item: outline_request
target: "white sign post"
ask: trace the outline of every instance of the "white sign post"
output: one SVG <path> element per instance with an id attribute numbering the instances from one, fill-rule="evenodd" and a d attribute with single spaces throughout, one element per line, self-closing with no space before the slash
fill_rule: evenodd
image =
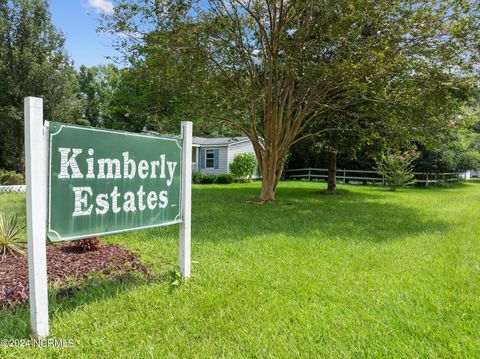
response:
<path id="1" fill-rule="evenodd" d="M 26 196 L 29 281 L 30 320 L 33 337 L 37 339 L 47 337 L 49 332 L 48 311 L 48 289 L 47 278 L 46 245 L 47 199 L 47 154 L 48 128 L 43 123 L 43 102 L 42 98 L 28 97 L 24 100 L 25 148 Z"/>
<path id="2" fill-rule="evenodd" d="M 183 278 L 188 279 L 191 275 L 191 190 L 192 186 L 191 182 L 192 176 L 192 122 L 181 122 L 181 132 L 183 140 L 182 163 L 182 181 L 181 185 L 182 197 L 182 216 L 183 220 L 180 224 L 179 237 L 180 246 L 179 250 L 180 256 L 179 260 L 180 264 L 180 270 Z"/>

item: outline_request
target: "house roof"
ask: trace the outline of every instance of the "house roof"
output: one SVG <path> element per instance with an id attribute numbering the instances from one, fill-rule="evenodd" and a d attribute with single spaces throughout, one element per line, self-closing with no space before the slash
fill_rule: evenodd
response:
<path id="1" fill-rule="evenodd" d="M 194 145 L 205 146 L 228 146 L 247 141 L 249 141 L 248 137 L 244 136 L 238 137 L 218 137 L 212 138 L 198 137 L 194 136 L 192 141 Z"/>
<path id="2" fill-rule="evenodd" d="M 228 146 L 233 145 L 244 142 L 249 141 L 249 139 L 247 136 L 229 137 L 214 137 L 210 138 L 204 137 L 193 136 L 192 141 L 192 145 L 197 147 L 204 146 Z M 147 131 L 144 130 L 143 133 L 157 136 L 160 135 L 156 132 L 151 130 Z M 182 138 L 178 135 L 163 135 L 166 137 L 177 138 Z"/>

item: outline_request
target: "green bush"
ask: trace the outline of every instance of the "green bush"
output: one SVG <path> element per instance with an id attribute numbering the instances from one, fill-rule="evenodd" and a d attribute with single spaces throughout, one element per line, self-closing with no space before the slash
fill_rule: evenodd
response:
<path id="1" fill-rule="evenodd" d="M 465 152 L 458 156 L 458 161 L 457 170 L 461 171 L 474 170 L 478 170 L 480 167 L 480 155 L 476 152 Z"/>
<path id="2" fill-rule="evenodd" d="M 196 184 L 228 184 L 233 183 L 235 177 L 231 174 L 221 174 L 217 175 L 211 174 L 203 174 L 199 172 L 193 172 L 192 175 L 192 182 Z"/>
<path id="3" fill-rule="evenodd" d="M 392 191 L 396 191 L 397 188 L 412 184 L 415 182 L 415 177 L 413 173 L 413 169 L 412 162 L 416 155 L 406 152 L 394 152 L 392 153 L 382 153 L 376 160 L 376 169 L 382 176 L 387 186 L 389 186 Z"/>
<path id="4" fill-rule="evenodd" d="M 21 185 L 25 184 L 23 175 L 14 171 L 0 170 L 0 185 Z"/>
<path id="5" fill-rule="evenodd" d="M 226 174 L 219 174 L 216 179 L 216 183 L 219 184 L 229 184 L 233 183 L 234 179 L 234 177 L 233 175 L 229 173 L 224 173 Z"/>
<path id="6" fill-rule="evenodd" d="M 192 172 L 192 182 L 196 184 L 200 184 L 203 177 L 203 174 L 199 172 Z"/>
<path id="7" fill-rule="evenodd" d="M 230 165 L 230 170 L 233 175 L 236 179 L 243 179 L 250 180 L 252 176 L 255 172 L 257 168 L 257 163 L 255 155 L 252 153 L 240 153 L 235 156 L 234 159 Z"/>
<path id="8" fill-rule="evenodd" d="M 201 184 L 211 184 L 216 183 L 217 177 L 216 175 L 212 174 L 206 174 L 204 175 L 203 175 L 200 181 Z"/>

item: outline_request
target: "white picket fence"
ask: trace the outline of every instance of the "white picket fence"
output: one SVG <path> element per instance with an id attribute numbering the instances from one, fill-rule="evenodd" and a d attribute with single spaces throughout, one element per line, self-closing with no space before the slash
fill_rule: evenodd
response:
<path id="1" fill-rule="evenodd" d="M 336 179 L 345 182 L 354 181 L 380 183 L 384 183 L 383 179 L 379 173 L 375 171 L 363 170 L 355 170 L 337 169 Z M 466 178 L 466 174 L 460 172 L 438 173 L 431 173 L 413 172 L 416 178 L 416 182 L 422 183 L 427 187 L 430 185 L 434 185 L 440 182 L 457 182 Z M 324 179 L 328 178 L 328 169 L 312 168 L 303 168 L 301 169 L 293 169 L 285 170 L 283 178 L 286 179 L 305 179 L 309 181 Z M 11 185 L 9 186 L 0 186 L 0 193 L 5 192 L 15 192 L 22 193 L 26 191 L 26 185 Z"/>
<path id="2" fill-rule="evenodd" d="M 365 183 L 371 182 L 376 183 L 384 183 L 382 176 L 377 171 L 365 170 L 357 170 L 337 169 L 336 179 L 344 182 L 355 181 L 359 181 Z M 453 182 L 457 182 L 464 179 L 464 174 L 459 172 L 439 173 L 431 173 L 413 172 L 417 183 L 422 183 L 427 187 L 438 183 Z M 309 181 L 314 180 L 324 179 L 328 178 L 328 169 L 312 168 L 303 168 L 301 169 L 290 169 L 284 171 L 284 179 L 305 179 Z"/>
<path id="3" fill-rule="evenodd" d="M 26 191 L 26 186 L 24 185 L 10 185 L 6 186 L 0 186 L 0 192 L 16 192 L 21 193 Z"/>

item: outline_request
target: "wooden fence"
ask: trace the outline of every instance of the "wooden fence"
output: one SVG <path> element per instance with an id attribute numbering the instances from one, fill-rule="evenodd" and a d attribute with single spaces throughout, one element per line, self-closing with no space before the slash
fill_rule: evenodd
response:
<path id="1" fill-rule="evenodd" d="M 26 186 L 24 185 L 7 185 L 5 186 L 0 186 L 0 192 L 25 192 L 26 190 Z"/>
<path id="2" fill-rule="evenodd" d="M 377 171 L 361 170 L 355 170 L 337 169 L 336 177 L 337 181 L 341 180 L 345 183 L 349 183 L 350 181 L 361 182 L 365 184 L 370 183 L 384 183 L 382 176 Z M 416 182 L 424 185 L 427 187 L 430 185 L 434 185 L 447 182 L 457 182 L 463 179 L 463 174 L 459 172 L 441 173 L 432 173 L 412 172 L 415 176 Z M 293 169 L 285 170 L 283 178 L 286 179 L 296 179 L 319 180 L 328 178 L 328 169 L 310 168 L 304 168 L 300 169 Z"/>

